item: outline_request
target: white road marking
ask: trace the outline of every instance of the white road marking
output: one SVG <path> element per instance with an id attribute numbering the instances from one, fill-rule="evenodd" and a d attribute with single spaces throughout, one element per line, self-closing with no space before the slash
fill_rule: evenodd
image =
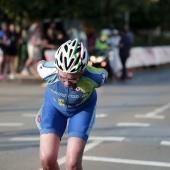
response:
<path id="1" fill-rule="evenodd" d="M 39 141 L 40 139 L 40 137 L 13 137 L 15 138 L 10 138 L 9 141 L 24 141 L 22 142 L 26 141 L 24 142 L 31 141 Z"/>
<path id="2" fill-rule="evenodd" d="M 98 145 L 102 143 L 104 141 L 94 141 L 92 142 L 87 144 L 84 151 L 86 152 Z"/>
<path id="3" fill-rule="evenodd" d="M 149 112 L 143 115 L 139 114 L 135 115 L 136 118 L 148 118 L 159 119 L 163 119 L 166 117 L 162 115 L 156 115 L 170 108 L 170 103 L 169 103 L 165 105 L 159 108 L 158 108 L 151 112 Z"/>
<path id="4" fill-rule="evenodd" d="M 108 162 L 114 163 L 127 164 L 140 165 L 149 166 L 164 167 L 170 167 L 170 163 L 166 162 L 158 162 L 150 161 L 134 160 L 127 159 L 113 158 L 101 157 L 87 156 L 83 156 L 83 160 L 92 161 Z"/>
<path id="5" fill-rule="evenodd" d="M 142 115 L 138 114 L 140 115 L 135 115 L 135 118 L 145 118 L 149 119 L 147 118 L 154 119 L 164 119 L 166 117 L 163 115 L 154 115 L 156 116 L 149 115 L 145 114 L 147 115 Z"/>
<path id="6" fill-rule="evenodd" d="M 170 141 L 161 141 L 161 143 L 159 144 L 163 145 L 170 146 Z"/>
<path id="7" fill-rule="evenodd" d="M 3 127 L 10 127 L 23 126 L 24 123 L 0 123 L 0 126 Z"/>
<path id="8" fill-rule="evenodd" d="M 107 117 L 107 114 L 96 114 L 96 118 L 100 118 Z"/>
<path id="9" fill-rule="evenodd" d="M 126 138 L 122 137 L 115 137 L 101 136 L 98 137 L 97 135 L 97 137 L 93 136 L 89 137 L 90 142 L 91 140 L 94 141 L 103 141 L 101 142 L 106 141 L 122 141 Z M 24 141 L 22 142 L 26 141 L 24 142 L 31 141 L 39 141 L 40 140 L 39 136 L 37 137 L 33 137 L 29 136 L 31 137 L 18 137 L 10 138 L 9 141 Z"/>
<path id="10" fill-rule="evenodd" d="M 88 140 L 101 141 L 122 141 L 126 138 L 122 137 L 112 137 L 102 136 L 104 137 L 100 136 L 102 137 L 96 137 L 92 136 L 88 138 L 90 139 Z"/>
<path id="11" fill-rule="evenodd" d="M 134 122 L 136 123 L 131 122 L 133 123 L 129 122 L 119 122 L 121 123 L 117 123 L 116 126 L 130 127 L 148 127 L 151 125 L 148 123 L 140 123 Z"/>

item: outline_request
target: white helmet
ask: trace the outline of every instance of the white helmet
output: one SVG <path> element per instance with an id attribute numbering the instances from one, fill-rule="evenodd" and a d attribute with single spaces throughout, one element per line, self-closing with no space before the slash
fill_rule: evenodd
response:
<path id="1" fill-rule="evenodd" d="M 81 42 L 79 43 L 77 38 L 71 41 L 72 40 L 70 40 L 63 44 L 59 47 L 55 54 L 55 64 L 57 68 L 58 69 L 63 72 L 68 73 L 75 73 L 80 72 L 84 70 L 85 70 L 86 66 L 87 66 L 88 58 L 87 50 L 86 49 Z"/>

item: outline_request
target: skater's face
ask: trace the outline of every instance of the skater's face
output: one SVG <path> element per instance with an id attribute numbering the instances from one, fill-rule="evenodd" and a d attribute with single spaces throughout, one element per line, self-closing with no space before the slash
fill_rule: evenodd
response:
<path id="1" fill-rule="evenodd" d="M 78 81 L 81 75 L 81 73 L 76 73 L 70 74 L 63 72 L 59 71 L 58 73 L 58 77 L 60 81 L 61 80 L 65 87 L 70 87 L 75 85 Z"/>

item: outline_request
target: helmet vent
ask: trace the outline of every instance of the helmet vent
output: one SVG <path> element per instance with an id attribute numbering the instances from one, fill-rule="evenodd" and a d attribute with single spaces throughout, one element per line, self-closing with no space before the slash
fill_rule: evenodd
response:
<path id="1" fill-rule="evenodd" d="M 67 53 L 68 50 L 68 46 L 66 45 L 65 44 L 64 48 Z"/>
<path id="2" fill-rule="evenodd" d="M 74 59 L 70 59 L 72 60 L 68 63 L 67 59 L 68 58 L 64 57 L 65 66 L 66 70 L 70 70 L 69 69 L 74 61 Z M 69 65 L 68 66 L 68 64 L 69 64 Z"/>
<path id="3" fill-rule="evenodd" d="M 79 59 L 76 59 L 75 63 L 73 64 L 77 65 L 79 63 Z"/>
<path id="4" fill-rule="evenodd" d="M 75 53 L 79 53 L 77 52 L 81 51 L 81 47 L 79 45 L 75 52 Z"/>
<path id="5" fill-rule="evenodd" d="M 61 65 L 60 66 L 57 59 L 55 62 L 55 63 L 60 70 L 64 70 L 63 69 Z"/>
<path id="6" fill-rule="evenodd" d="M 71 59 L 71 60 L 67 68 L 68 70 L 70 68 L 74 61 L 74 59 Z"/>
<path id="7" fill-rule="evenodd" d="M 68 58 L 64 57 L 64 61 L 66 70 L 68 69 L 67 64 L 67 59 Z"/>
<path id="8" fill-rule="evenodd" d="M 60 61 L 62 64 L 63 58 L 63 53 L 61 53 Z"/>
<path id="9" fill-rule="evenodd" d="M 77 41 L 73 41 L 72 46 L 74 46 L 75 45 Z"/>
<path id="10" fill-rule="evenodd" d="M 86 54 L 85 53 L 84 51 L 83 53 L 83 59 L 84 59 Z"/>
<path id="11" fill-rule="evenodd" d="M 62 66 L 58 65 L 59 69 L 62 70 L 63 70 Z"/>

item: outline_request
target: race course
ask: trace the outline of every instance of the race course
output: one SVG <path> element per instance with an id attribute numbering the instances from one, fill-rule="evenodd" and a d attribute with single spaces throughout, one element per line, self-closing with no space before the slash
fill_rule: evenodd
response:
<path id="1" fill-rule="evenodd" d="M 98 89 L 98 100 L 96 120 L 95 124 L 84 152 L 83 163 L 84 170 L 168 170 L 170 167 L 170 108 L 170 67 L 160 67 L 162 68 L 147 69 L 135 72 L 133 80 L 128 80 L 124 82 L 108 82 L 102 87 Z M 41 81 L 31 83 L 14 80 L 12 81 L 4 81 L 0 82 L 0 166 L 0 170 L 40 170 L 41 168 L 39 161 L 39 133 L 35 123 L 35 116 L 42 104 L 45 88 L 41 86 Z M 61 142 L 59 154 L 59 162 L 61 170 L 65 170 L 64 164 L 67 140 L 67 130 Z"/>

